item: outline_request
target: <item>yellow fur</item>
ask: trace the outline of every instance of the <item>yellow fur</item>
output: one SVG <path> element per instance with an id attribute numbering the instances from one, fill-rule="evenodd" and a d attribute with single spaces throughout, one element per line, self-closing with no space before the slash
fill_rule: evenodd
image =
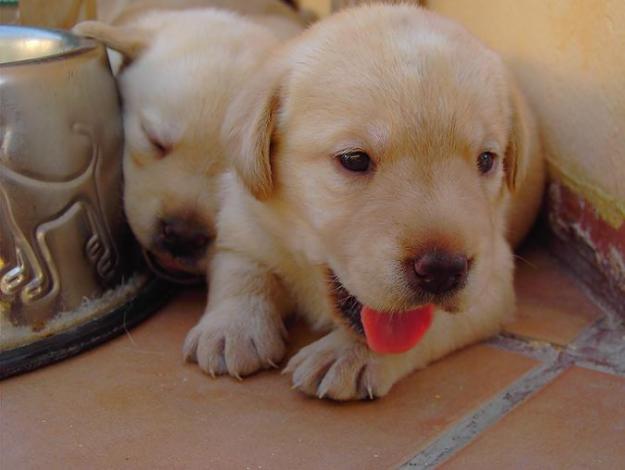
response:
<path id="1" fill-rule="evenodd" d="M 220 205 L 220 177 L 227 167 L 227 158 L 220 134 L 220 129 L 230 102 L 253 70 L 260 65 L 282 37 L 292 35 L 303 27 L 294 12 L 277 0 L 213 1 L 187 1 L 157 0 L 130 2 L 124 0 L 107 4 L 111 8 L 102 12 L 112 23 L 83 22 L 74 29 L 79 33 L 99 39 L 122 56 L 125 63 L 118 76 L 124 111 L 125 147 L 124 153 L 125 207 L 130 226 L 140 243 L 157 257 L 166 256 L 155 247 L 153 241 L 161 218 L 192 219 L 210 235 L 215 233 L 215 218 Z M 194 265 L 178 265 L 178 269 L 203 274 L 213 249 L 210 244 L 204 256 L 195 260 Z M 171 147 L 163 158 L 151 143 L 148 134 Z M 228 6 L 228 11 L 210 6 Z"/>
<path id="2" fill-rule="evenodd" d="M 301 350 L 286 366 L 296 387 L 308 394 L 342 400 L 384 396 L 398 379 L 451 351 L 494 334 L 514 309 L 512 253 L 507 236 L 517 242 L 532 224 L 542 189 L 542 163 L 531 114 L 498 57 L 457 24 L 415 7 L 379 5 L 347 10 L 315 25 L 269 60 L 233 103 L 223 127 L 237 175 L 226 175 L 224 205 L 218 221 L 218 247 L 211 271 L 212 284 L 207 312 L 187 338 L 184 355 L 212 374 L 244 375 L 274 364 L 283 357 L 282 318 L 294 309 L 318 327 L 331 328 L 329 335 Z M 325 274 L 329 267 L 361 302 L 376 309 L 400 312 L 414 306 L 402 262 L 427 247 L 441 245 L 465 252 L 473 260 L 466 288 L 437 306 L 433 325 L 418 345 L 402 355 L 376 355 L 332 316 L 335 309 Z M 351 174 L 338 165 L 335 156 L 346 149 L 365 150 L 375 163 L 375 171 L 365 175 Z M 478 174 L 476 157 L 485 150 L 498 154 L 497 168 L 488 175 Z M 523 219 L 508 222 L 511 206 Z"/>

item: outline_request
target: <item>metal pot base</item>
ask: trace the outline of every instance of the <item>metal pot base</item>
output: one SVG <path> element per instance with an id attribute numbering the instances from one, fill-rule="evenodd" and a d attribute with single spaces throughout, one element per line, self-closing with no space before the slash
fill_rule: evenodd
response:
<path id="1" fill-rule="evenodd" d="M 32 332 L 28 340 L 34 342 L 21 346 L 14 347 L 14 343 L 4 345 L 4 351 L 0 352 L 0 379 L 30 371 L 75 355 L 98 345 L 125 332 L 148 317 L 168 301 L 177 289 L 173 285 L 147 274 L 134 275 L 131 280 L 106 293 L 102 297 L 80 307 L 81 311 L 77 317 L 84 321 L 68 328 L 65 323 L 55 325 L 54 321 L 46 325 L 46 329 L 38 332 Z M 19 331 L 19 327 L 14 327 L 14 335 L 12 341 L 26 341 L 27 337 Z M 2 330 L 7 333 L 6 325 L 2 325 Z M 33 341 L 33 334 L 40 338 Z M 86 309 L 92 310 L 85 314 Z"/>

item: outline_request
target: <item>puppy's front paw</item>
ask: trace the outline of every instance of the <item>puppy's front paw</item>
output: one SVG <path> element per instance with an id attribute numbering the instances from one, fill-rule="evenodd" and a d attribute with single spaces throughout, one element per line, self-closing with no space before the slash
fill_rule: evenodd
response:
<path id="1" fill-rule="evenodd" d="M 309 345 L 298 352 L 289 362 L 283 373 L 292 373 L 293 387 L 298 389 L 309 395 L 343 401 L 357 399 L 372 399 L 386 395 L 395 381 L 391 376 L 392 371 L 385 368 L 385 358 L 370 351 L 365 344 L 356 341 L 345 332 L 341 330 L 336 330 L 323 338 Z"/>
<path id="2" fill-rule="evenodd" d="M 186 360 L 197 362 L 201 369 L 213 376 L 227 374 L 240 379 L 261 369 L 277 368 L 285 353 L 286 330 L 280 317 L 264 311 L 248 312 L 222 306 L 214 310 L 207 312 L 201 320 L 188 334 L 183 347 L 183 353 Z"/>

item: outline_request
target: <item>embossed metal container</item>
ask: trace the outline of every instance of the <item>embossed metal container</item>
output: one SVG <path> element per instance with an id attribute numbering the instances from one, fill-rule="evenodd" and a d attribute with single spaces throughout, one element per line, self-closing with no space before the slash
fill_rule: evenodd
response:
<path id="1" fill-rule="evenodd" d="M 121 156 L 123 140 L 121 117 L 115 82 L 109 68 L 106 52 L 102 45 L 66 32 L 4 25 L 0 29 L 0 352 L 18 348 L 68 330 L 117 307 L 135 293 L 137 285 L 113 292 L 129 269 L 121 252 L 126 231 L 122 211 L 122 189 Z"/>

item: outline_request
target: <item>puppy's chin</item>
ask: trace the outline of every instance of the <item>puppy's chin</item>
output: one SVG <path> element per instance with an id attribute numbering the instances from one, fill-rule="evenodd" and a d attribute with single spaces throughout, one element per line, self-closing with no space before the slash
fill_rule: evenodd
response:
<path id="1" fill-rule="evenodd" d="M 204 281 L 205 269 L 202 263 L 191 263 L 176 259 L 172 256 L 143 249 L 143 254 L 149 268 L 159 277 L 178 284 L 193 285 L 200 284 Z"/>

